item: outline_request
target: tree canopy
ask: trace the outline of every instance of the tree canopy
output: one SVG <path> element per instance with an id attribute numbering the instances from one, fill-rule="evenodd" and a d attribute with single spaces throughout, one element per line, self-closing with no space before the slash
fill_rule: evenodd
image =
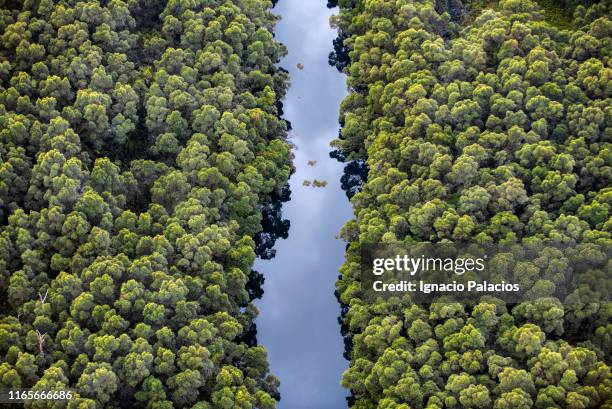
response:
<path id="1" fill-rule="evenodd" d="M 2 302 L 0 317 L 0 386 L 41 389 L 69 389 L 75 392 L 69 408 L 273 408 L 278 397 L 278 380 L 269 373 L 266 350 L 254 340 L 258 275 L 250 270 L 262 243 L 262 230 L 279 211 L 275 203 L 286 195 L 284 188 L 292 171 L 290 145 L 285 141 L 287 125 L 278 115 L 287 84 L 287 72 L 274 66 L 287 50 L 272 37 L 277 17 L 269 13 L 273 3 L 267 0 L 211 1 L 170 0 L 25 0 L 0 3 L 0 215 L 0 291 Z"/>
<path id="2" fill-rule="evenodd" d="M 348 185 L 356 218 L 345 224 L 341 235 L 350 242 L 336 291 L 343 306 L 342 325 L 350 367 L 341 381 L 351 392 L 350 405 L 354 408 L 612 408 L 610 302 L 572 302 L 571 298 L 542 297 L 536 302 L 510 304 L 486 297 L 472 306 L 444 301 L 422 306 L 398 298 L 374 303 L 365 302 L 360 279 L 360 246 L 369 243 L 464 242 L 536 245 L 550 248 L 539 269 L 561 269 L 568 259 L 564 253 L 552 253 L 552 247 L 569 246 L 584 249 L 612 244 L 611 193 L 612 145 L 611 76 L 611 2 L 602 0 L 587 7 L 571 1 L 564 6 L 574 13 L 570 28 L 546 20 L 547 10 L 531 0 L 503 0 L 488 8 L 476 1 L 339 0 L 340 16 L 334 19 L 340 34 L 330 62 L 346 72 L 351 93 L 342 103 L 340 119 L 342 127 L 334 155 L 349 162 L 347 181 L 365 171 L 358 184 Z M 606 282 L 592 277 L 590 294 L 610 292 Z M 546 286 L 534 288 L 546 294 Z"/>

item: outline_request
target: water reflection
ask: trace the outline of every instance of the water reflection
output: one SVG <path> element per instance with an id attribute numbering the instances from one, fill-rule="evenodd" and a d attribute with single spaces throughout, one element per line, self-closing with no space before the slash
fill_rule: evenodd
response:
<path id="1" fill-rule="evenodd" d="M 291 121 L 296 171 L 290 180 L 291 200 L 280 207 L 268 207 L 268 227 L 281 232 L 289 225 L 282 220 L 289 219 L 291 230 L 287 239 L 278 241 L 273 249 L 267 245 L 271 242 L 269 236 L 258 245 L 258 252 L 261 256 L 254 269 L 265 274 L 264 297 L 256 302 L 260 314 L 256 321 L 257 340 L 268 349 L 271 372 L 281 380 L 279 409 L 338 409 L 346 406 L 347 391 L 340 386 L 341 374 L 349 365 L 343 357 L 344 344 L 337 320 L 341 309 L 334 294 L 338 270 L 344 259 L 345 243 L 335 238 L 342 225 L 352 217 L 351 208 L 342 189 L 341 179 L 344 165 L 329 156 L 329 143 L 338 133 L 338 112 L 341 100 L 346 96 L 345 78 L 334 68 L 328 65 L 329 56 L 336 33 L 328 26 L 332 11 L 326 8 L 325 0 L 280 0 L 274 12 L 284 18 L 277 24 L 276 37 L 288 47 L 289 54 L 281 63 L 291 73 L 291 85 L 283 105 L 284 118 Z M 252 272 L 251 279 L 255 285 L 261 282 L 261 276 Z M 302 183 L 307 180 L 312 182 L 308 187 Z M 252 296 L 262 295 L 257 291 L 253 291 Z M 272 260 L 264 260 L 275 253 Z"/>
<path id="2" fill-rule="evenodd" d="M 282 205 L 290 200 L 291 192 L 289 185 L 285 185 L 281 195 L 273 196 L 271 202 L 266 205 L 262 210 L 262 232 L 256 235 L 255 239 L 256 247 L 255 251 L 258 257 L 265 260 L 273 259 L 277 251 L 273 248 L 276 242 L 279 238 L 287 239 L 290 227 L 290 221 L 283 218 L 282 211 Z"/>

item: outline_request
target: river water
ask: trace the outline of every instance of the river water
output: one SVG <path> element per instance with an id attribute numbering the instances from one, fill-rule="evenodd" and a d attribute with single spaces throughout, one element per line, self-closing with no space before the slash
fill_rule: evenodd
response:
<path id="1" fill-rule="evenodd" d="M 265 274 L 264 295 L 257 303 L 260 313 L 256 321 L 258 342 L 268 349 L 271 371 L 281 380 L 279 409 L 338 409 L 346 406 L 347 391 L 340 386 L 341 375 L 348 365 L 343 356 L 344 347 L 337 319 L 341 311 L 333 292 L 339 269 L 344 259 L 345 243 L 336 238 L 343 223 L 353 217 L 350 205 L 339 184 L 344 165 L 329 157 L 329 142 L 338 135 L 338 113 L 340 102 L 346 95 L 345 77 L 328 64 L 328 56 L 337 33 L 329 25 L 329 18 L 334 11 L 327 8 L 325 0 L 280 0 L 273 12 L 283 18 L 277 25 L 276 38 L 288 47 L 289 55 L 279 64 L 290 71 L 291 85 L 284 103 L 284 117 L 292 123 L 291 140 L 297 147 L 294 151 L 296 172 L 290 180 L 291 200 L 283 205 L 283 217 L 290 219 L 291 226 L 288 239 L 276 243 L 276 257 L 268 261 L 258 259 L 254 269 Z M 328 182 L 326 187 L 303 186 L 303 181 L 316 179 Z M 314 166 L 309 166 L 307 161 L 317 161 Z"/>

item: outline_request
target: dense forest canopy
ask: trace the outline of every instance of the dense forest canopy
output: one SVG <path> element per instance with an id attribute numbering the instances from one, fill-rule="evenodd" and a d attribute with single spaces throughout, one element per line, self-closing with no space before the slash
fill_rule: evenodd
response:
<path id="1" fill-rule="evenodd" d="M 261 296 L 262 274 L 251 270 L 256 256 L 272 258 L 275 238 L 287 236 L 288 221 L 282 220 L 281 203 L 289 199 L 287 181 L 293 170 L 287 122 L 280 117 L 289 74 L 276 65 L 287 49 L 273 38 L 277 17 L 270 13 L 274 0 L 0 0 L 0 387 L 74 391 L 70 402 L 28 402 L 27 407 L 190 409 L 275 408 L 280 381 L 270 374 L 266 350 L 256 342 L 254 299 Z M 547 276 L 570 274 L 573 263 L 607 262 L 602 247 L 612 246 L 612 1 L 546 0 L 327 0 L 341 11 L 331 22 L 340 30 L 328 62 L 347 74 L 350 93 L 341 105 L 341 131 L 331 156 L 348 163 L 342 182 L 356 214 L 341 230 L 349 245 L 337 285 L 349 367 L 341 383 L 352 392 L 348 404 L 355 409 L 530 408 L 612 408 L 612 304 L 603 300 L 612 290 L 609 277 L 589 268 L 585 282 L 567 298 L 559 299 Z M 521 245 L 539 252 L 535 261 L 508 260 L 507 267 L 523 273 L 538 299 L 510 305 L 492 297 L 464 304 L 444 300 L 418 305 L 406 298 L 393 298 L 373 303 L 364 300 L 360 277 L 360 246 L 367 243 L 413 243 L 421 241 Z"/>
<path id="2" fill-rule="evenodd" d="M 106 408 L 273 408 L 278 397 L 278 380 L 269 374 L 266 350 L 255 343 L 253 320 L 258 313 L 251 300 L 260 294 L 261 276 L 250 270 L 259 248 L 269 252 L 271 235 L 261 235 L 264 224 L 286 231 L 285 223 L 268 219 L 279 215 L 278 202 L 288 195 L 284 187 L 292 170 L 290 146 L 285 142 L 287 123 L 277 117 L 287 84 L 287 72 L 274 66 L 287 50 L 272 38 L 276 20 L 269 0 L 17 0 L 0 1 L 0 248 L 0 388 L 71 389 L 75 394 L 67 407 L 83 409 Z M 32 407 L 51 407 L 42 400 Z"/>
<path id="3" fill-rule="evenodd" d="M 612 101 L 612 37 L 611 2 L 503 0 L 498 2 L 445 0 L 339 0 L 340 16 L 333 21 L 340 33 L 329 62 L 346 72 L 351 93 L 342 103 L 340 119 L 343 129 L 335 143 L 335 155 L 367 171 L 359 188 L 351 185 L 355 220 L 347 222 L 341 234 L 350 242 L 336 289 L 343 307 L 343 328 L 350 365 L 341 382 L 353 393 L 349 403 L 354 408 L 416 409 L 421 408 L 612 408 L 612 305 L 596 298 L 610 292 L 609 279 L 593 276 L 591 284 L 572 296 L 592 302 L 556 298 L 548 282 L 536 280 L 541 272 L 569 272 L 573 260 L 556 246 L 577 248 L 582 263 L 601 256 L 600 247 L 612 245 Z M 411 243 L 420 241 L 519 244 L 540 248 L 546 255 L 534 263 L 516 264 L 534 277 L 534 289 L 542 295 L 537 301 L 509 304 L 485 297 L 475 305 L 447 302 L 419 305 L 397 298 L 372 304 L 364 301 L 360 278 L 360 245 L 367 243 Z M 347 178 L 359 174 L 352 168 Z"/>

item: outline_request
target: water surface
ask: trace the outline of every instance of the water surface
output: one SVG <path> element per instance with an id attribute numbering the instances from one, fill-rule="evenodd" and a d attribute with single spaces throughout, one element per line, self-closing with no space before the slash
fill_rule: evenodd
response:
<path id="1" fill-rule="evenodd" d="M 334 11 L 327 9 L 325 0 L 280 0 L 274 12 L 282 17 L 276 28 L 276 38 L 288 47 L 290 54 L 279 64 L 291 72 L 291 85 L 284 103 L 284 117 L 292 123 L 291 141 L 296 145 L 294 162 L 297 169 L 290 181 L 292 199 L 283 205 L 283 216 L 292 222 L 288 239 L 276 243 L 276 257 L 269 261 L 258 260 L 254 269 L 265 274 L 264 296 L 256 303 L 261 313 L 257 320 L 258 341 L 268 349 L 271 371 L 281 380 L 279 409 L 339 409 L 346 406 L 347 391 L 340 386 L 341 375 L 348 365 L 343 356 L 344 347 L 337 320 L 340 308 L 333 292 L 339 269 L 344 259 L 345 243 L 335 238 L 343 223 L 353 217 L 350 205 L 339 184 L 344 165 L 329 157 L 329 142 L 338 135 L 338 113 L 340 102 L 346 95 L 345 77 L 328 65 L 328 56 L 337 33 L 329 27 L 329 18 Z M 315 179 L 328 182 L 325 188 L 304 187 L 302 181 Z M 308 166 L 308 161 L 317 161 L 316 166 Z M 297 64 L 304 64 L 301 71 Z"/>

